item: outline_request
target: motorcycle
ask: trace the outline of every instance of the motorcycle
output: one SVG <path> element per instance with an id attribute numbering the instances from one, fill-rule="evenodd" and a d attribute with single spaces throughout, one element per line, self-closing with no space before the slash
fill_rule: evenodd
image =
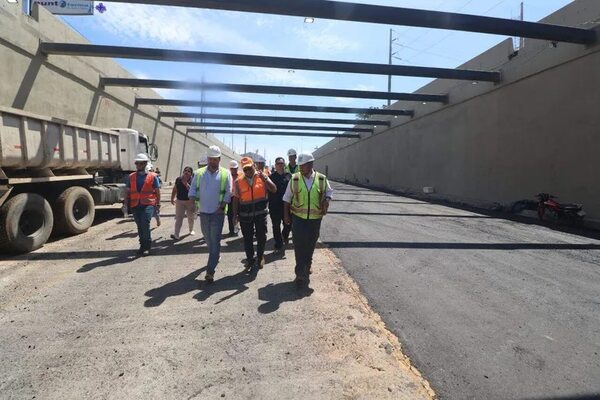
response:
<path id="1" fill-rule="evenodd" d="M 580 224 L 586 214 L 583 210 L 583 206 L 580 204 L 562 204 L 556 201 L 556 197 L 550 194 L 544 193 L 537 194 L 538 202 L 537 212 L 539 220 L 544 220 L 545 218 L 552 217 L 557 220 L 562 219 L 567 219 Z"/>

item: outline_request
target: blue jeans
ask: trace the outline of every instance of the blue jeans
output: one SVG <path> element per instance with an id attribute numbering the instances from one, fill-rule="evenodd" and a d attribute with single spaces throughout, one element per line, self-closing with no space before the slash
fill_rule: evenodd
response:
<path id="1" fill-rule="evenodd" d="M 138 206 L 132 208 L 132 213 L 136 224 L 138 229 L 138 233 L 140 245 L 140 249 L 141 248 L 148 251 L 151 247 L 151 227 L 150 229 L 151 220 L 155 212 L 155 206 Z"/>
<path id="2" fill-rule="evenodd" d="M 210 214 L 204 213 L 200 213 L 200 219 L 201 229 L 209 251 L 209 256 L 207 266 L 207 273 L 213 274 L 219 261 L 221 244 L 221 237 L 223 229 L 225 213 L 216 213 Z"/>

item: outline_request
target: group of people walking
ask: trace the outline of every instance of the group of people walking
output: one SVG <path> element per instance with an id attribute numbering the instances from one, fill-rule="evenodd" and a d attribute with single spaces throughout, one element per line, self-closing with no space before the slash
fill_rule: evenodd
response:
<path id="1" fill-rule="evenodd" d="M 171 194 L 171 203 L 175 205 L 175 228 L 171 238 L 179 241 L 183 220 L 187 218 L 190 235 L 194 235 L 194 221 L 199 214 L 201 230 L 209 252 L 205 279 L 206 283 L 212 283 L 220 258 L 221 238 L 226 215 L 228 220 L 229 236 L 238 236 L 238 223 L 243 236 L 246 257 L 244 268 L 249 273 L 262 269 L 265 264 L 265 250 L 267 238 L 267 215 L 271 217 L 275 252 L 284 252 L 291 233 L 294 247 L 296 283 L 300 286 L 309 284 L 314 250 L 319 236 L 321 220 L 327 213 L 332 195 L 332 190 L 326 176 L 313 169 L 314 157 L 308 153 L 298 155 L 292 148 L 288 153 L 289 164 L 281 157 L 276 158 L 272 172 L 265 168 L 265 160 L 243 157 L 239 162 L 231 161 L 229 170 L 221 166 L 221 151 L 218 146 L 211 146 L 207 151 L 206 164 L 194 172 L 191 167 L 185 167 L 181 177 L 177 178 Z M 151 245 L 150 220 L 160 206 L 160 182 L 155 173 L 146 171 L 147 157 L 141 153 L 135 160 L 137 171 L 130 175 L 127 185 L 127 201 L 137 225 L 140 242 L 139 256 L 150 255 Z"/>

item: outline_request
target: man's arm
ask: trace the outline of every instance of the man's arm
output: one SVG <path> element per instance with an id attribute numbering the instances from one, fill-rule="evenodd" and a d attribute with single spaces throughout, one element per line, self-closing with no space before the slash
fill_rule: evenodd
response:
<path id="1" fill-rule="evenodd" d="M 171 197 L 171 204 L 174 204 L 175 202 L 176 193 L 177 189 L 175 185 L 172 190 Z"/>
<path id="2" fill-rule="evenodd" d="M 270 178 L 270 177 L 265 174 L 261 171 L 259 173 L 261 177 L 265 183 L 267 187 L 267 189 L 270 193 L 274 193 L 277 191 L 277 187 L 276 186 Z"/>
<path id="3" fill-rule="evenodd" d="M 283 213 L 284 220 L 285 225 L 290 225 L 291 223 L 290 208 L 290 204 L 292 200 L 291 181 L 289 181 L 287 186 L 283 197 L 284 215 Z"/>

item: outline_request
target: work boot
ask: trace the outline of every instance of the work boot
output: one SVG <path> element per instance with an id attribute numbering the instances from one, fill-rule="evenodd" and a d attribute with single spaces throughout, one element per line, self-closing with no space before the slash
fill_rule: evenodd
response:
<path id="1" fill-rule="evenodd" d="M 265 263 L 265 259 L 266 258 L 262 257 L 256 262 L 256 268 L 260 270 L 263 269 Z"/>

